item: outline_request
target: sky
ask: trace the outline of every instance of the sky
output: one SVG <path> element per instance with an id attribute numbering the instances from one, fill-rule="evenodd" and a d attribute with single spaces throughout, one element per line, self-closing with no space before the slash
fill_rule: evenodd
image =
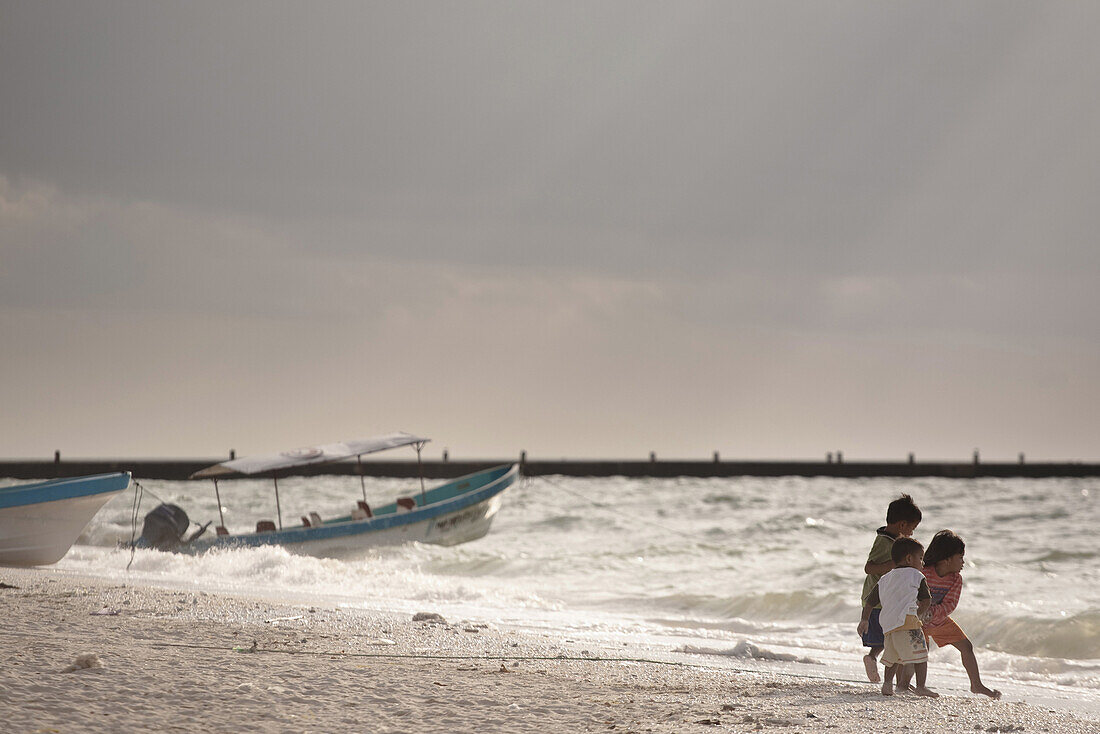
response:
<path id="1" fill-rule="evenodd" d="M 402 430 L 432 437 L 425 456 L 567 458 L 794 458 L 959 458 L 1100 461 L 1100 5 L 1074 2 L 502 2 L 0 2 L 0 457 L 208 457 L 259 453 Z"/>

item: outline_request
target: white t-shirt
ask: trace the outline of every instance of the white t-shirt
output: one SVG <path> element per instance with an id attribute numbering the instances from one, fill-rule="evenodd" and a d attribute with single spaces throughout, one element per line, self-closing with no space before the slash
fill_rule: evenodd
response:
<path id="1" fill-rule="evenodd" d="M 890 571 L 879 580 L 878 589 L 881 606 L 879 622 L 884 634 L 899 628 L 904 624 L 907 615 L 917 616 L 917 597 L 921 582 L 926 579 L 919 569 L 908 567 L 900 567 Z"/>

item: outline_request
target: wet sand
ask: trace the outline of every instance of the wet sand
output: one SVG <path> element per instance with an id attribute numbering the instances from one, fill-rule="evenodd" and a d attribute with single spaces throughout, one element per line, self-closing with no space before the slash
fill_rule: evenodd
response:
<path id="1" fill-rule="evenodd" d="M 946 696 L 933 700 L 902 696 L 884 699 L 873 686 L 635 660 L 609 660 L 623 655 L 623 650 L 499 630 L 475 620 L 413 620 L 412 616 L 280 603 L 237 596 L 114 584 L 48 569 L 0 569 L 0 581 L 19 588 L 0 588 L 4 619 L 0 634 L 0 716 L 10 732 L 152 731 L 369 732 L 682 732 L 689 731 L 864 732 L 1100 732 L 1100 723 L 1024 703 Z"/>

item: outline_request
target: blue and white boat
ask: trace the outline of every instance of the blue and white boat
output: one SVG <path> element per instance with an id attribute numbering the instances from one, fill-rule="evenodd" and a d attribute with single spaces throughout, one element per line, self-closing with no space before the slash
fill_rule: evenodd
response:
<path id="1" fill-rule="evenodd" d="M 278 545 L 298 554 L 342 557 L 366 548 L 414 541 L 452 546 L 484 537 L 501 505 L 503 492 L 517 481 L 520 472 L 516 464 L 498 466 L 454 479 L 427 490 L 421 475 L 420 490 L 373 508 L 368 504 L 365 482 L 360 474 L 362 499 L 349 500 L 349 514 L 323 519 L 314 512 L 292 525 L 283 523 L 278 491 L 278 473 L 296 467 L 341 460 L 402 446 L 414 446 L 419 461 L 420 451 L 428 439 L 401 432 L 374 438 L 342 442 L 220 463 L 192 474 L 192 478 L 212 478 L 220 514 L 222 503 L 218 481 L 231 476 L 272 475 L 278 520 L 259 520 L 255 532 L 231 533 L 226 529 L 223 515 L 214 535 L 197 534 L 184 538 L 190 523 L 181 509 L 163 504 L 147 515 L 139 546 L 194 553 L 211 549 Z"/>
<path id="2" fill-rule="evenodd" d="M 100 508 L 116 495 L 126 490 L 130 483 L 130 474 L 125 472 L 59 479 L 32 484 L 11 486 L 0 488 L 0 565 L 15 566 L 31 566 L 53 564 L 64 556 Z"/>

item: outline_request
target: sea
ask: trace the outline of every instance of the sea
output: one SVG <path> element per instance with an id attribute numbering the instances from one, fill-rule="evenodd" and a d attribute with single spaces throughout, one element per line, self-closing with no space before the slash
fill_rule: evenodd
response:
<path id="1" fill-rule="evenodd" d="M 294 556 L 282 548 L 228 550 L 193 556 L 130 549 L 136 493 L 118 495 L 102 510 L 57 568 L 61 573 L 85 574 L 125 583 L 251 595 L 296 603 L 408 614 L 433 611 L 451 620 L 471 620 L 518 632 L 556 636 L 585 647 L 621 650 L 624 656 L 867 685 L 857 628 L 864 562 L 889 502 L 903 493 L 913 496 L 925 516 L 914 537 L 927 544 L 935 532 L 948 527 L 966 540 L 964 587 L 955 618 L 973 641 L 985 684 L 1003 691 L 1005 697 L 1100 717 L 1100 550 L 1100 479 L 583 478 L 553 476 L 524 478 L 508 491 L 487 537 L 454 547 L 417 544 L 369 549 L 348 558 Z M 361 494 L 358 478 L 333 476 L 283 479 L 279 486 L 284 521 L 315 511 L 323 517 L 347 514 Z M 220 482 L 225 523 L 233 532 L 251 529 L 258 517 L 275 518 L 274 494 L 268 481 L 241 480 Z M 161 499 L 182 506 L 194 522 L 218 521 L 217 500 L 209 483 L 143 480 L 139 519 Z M 930 654 L 929 685 L 946 694 L 971 695 L 957 649 L 946 647 Z M 419 490 L 418 480 L 370 479 L 365 489 L 373 505 Z"/>

